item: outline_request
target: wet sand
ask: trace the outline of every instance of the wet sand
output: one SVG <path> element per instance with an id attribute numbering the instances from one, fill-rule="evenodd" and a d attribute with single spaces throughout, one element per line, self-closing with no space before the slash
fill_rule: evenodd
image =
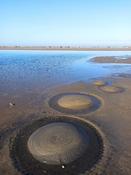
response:
<path id="1" fill-rule="evenodd" d="M 124 64 L 122 63 L 127 64 L 131 64 L 131 57 L 125 57 L 127 56 L 123 57 L 125 56 L 121 57 L 111 56 L 102 56 L 100 57 L 95 57 L 90 59 L 91 62 L 100 63 L 113 63 Z"/>
<path id="2" fill-rule="evenodd" d="M 60 86 L 61 87 L 54 88 L 33 93 L 33 92 L 22 93 L 17 96 L 8 96 L 8 94 L 0 94 L 1 98 L 0 103 L 0 133 L 1 137 L 0 144 L 0 175 L 21 175 L 21 173 L 16 170 L 13 165 L 12 159 L 10 158 L 9 147 L 9 143 L 11 142 L 11 138 L 15 136 L 18 130 L 27 124 L 42 117 L 43 118 L 47 116 L 53 116 L 68 115 L 58 111 L 50 107 L 48 103 L 49 99 L 54 96 L 61 93 L 77 93 L 79 92 L 87 94 L 93 94 L 101 100 L 101 104 L 100 108 L 93 112 L 86 114 L 81 114 L 69 115 L 88 120 L 97 126 L 103 132 L 105 136 L 108 141 L 109 146 L 109 150 L 105 164 L 104 163 L 98 168 L 102 169 L 103 175 L 117 175 L 115 174 L 124 175 L 131 175 L 131 104 L 130 106 L 131 98 L 131 78 L 127 77 L 120 77 L 112 78 L 107 78 L 102 79 L 107 82 L 112 82 L 116 86 L 124 88 L 124 91 L 117 93 L 110 93 L 102 91 L 100 87 L 97 86 L 92 83 L 88 84 L 84 82 L 77 82 L 72 84 Z M 12 102 L 16 105 L 11 106 L 8 102 Z"/>

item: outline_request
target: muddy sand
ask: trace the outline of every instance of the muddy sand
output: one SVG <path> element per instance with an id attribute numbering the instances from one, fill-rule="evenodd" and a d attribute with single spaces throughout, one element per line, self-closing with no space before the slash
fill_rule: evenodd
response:
<path id="1" fill-rule="evenodd" d="M 6 94 L 0 94 L 1 98 L 0 103 L 0 154 L 0 175 L 20 175 L 30 173 L 20 170 L 17 166 L 17 160 L 16 162 L 13 160 L 10 152 L 13 141 L 20 128 L 22 128 L 39 119 L 43 119 L 47 117 L 51 118 L 57 116 L 64 116 L 66 117 L 80 119 L 80 120 L 90 122 L 97 130 L 102 136 L 105 152 L 103 150 L 103 155 L 104 159 L 102 158 L 96 163 L 94 167 L 94 171 L 82 172 L 83 174 L 87 174 L 118 175 L 131 175 L 131 103 L 131 78 L 127 76 L 128 77 L 124 77 L 106 78 L 102 80 L 108 83 L 108 82 L 112 82 L 114 87 L 121 87 L 124 91 L 113 92 L 103 91 L 101 87 L 96 85 L 92 82 L 88 84 L 84 82 L 78 82 L 68 85 L 64 85 L 60 87 L 49 89 L 45 93 L 44 89 L 41 93 L 24 93 L 17 96 L 10 97 Z M 64 94 L 79 93 L 94 96 L 101 101 L 101 105 L 96 110 L 85 113 L 79 113 L 75 112 L 75 114 L 70 110 L 61 111 L 59 108 L 54 109 L 48 104 L 51 98 L 60 94 Z M 73 104 L 71 106 L 67 105 L 69 99 L 65 98 L 67 99 L 60 104 L 64 104 L 66 108 L 70 108 Z M 76 109 L 75 105 L 79 106 L 80 101 L 74 104 L 73 109 Z M 84 97 L 84 108 L 86 103 Z M 11 101 L 14 105 L 9 104 Z M 23 152 L 23 156 L 26 156 Z"/>
<path id="2" fill-rule="evenodd" d="M 124 64 L 122 63 L 127 64 L 131 64 L 131 57 L 126 57 L 128 56 L 123 57 L 119 56 L 120 57 L 112 56 L 101 56 L 99 57 L 94 57 L 90 59 L 91 62 L 100 63 L 115 63 Z"/>

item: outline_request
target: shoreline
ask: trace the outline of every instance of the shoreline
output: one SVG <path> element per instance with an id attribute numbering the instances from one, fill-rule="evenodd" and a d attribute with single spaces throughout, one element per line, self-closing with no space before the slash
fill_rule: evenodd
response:
<path id="1" fill-rule="evenodd" d="M 9 50 L 25 50 L 40 51 L 131 51 L 131 47 L 125 48 L 103 48 L 105 47 L 101 48 L 76 48 L 78 47 L 66 48 L 67 47 L 63 48 L 57 47 L 59 48 L 54 47 L 48 48 L 50 47 L 10 47 L 6 46 L 4 47 L 0 47 L 0 50 L 6 50 L 4 51 Z"/>

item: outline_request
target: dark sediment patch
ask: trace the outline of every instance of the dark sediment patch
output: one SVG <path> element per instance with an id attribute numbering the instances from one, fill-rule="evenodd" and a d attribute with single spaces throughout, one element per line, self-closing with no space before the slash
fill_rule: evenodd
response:
<path id="1" fill-rule="evenodd" d="M 31 123 L 31 124 L 26 126 L 17 133 L 17 135 L 10 140 L 10 155 L 13 161 L 14 165 L 17 169 L 18 170 L 25 175 L 56 175 L 76 175 L 85 174 L 91 171 L 93 171 L 93 169 L 96 165 L 101 159 L 104 151 L 103 142 L 101 135 L 94 126 L 89 123 L 77 118 L 71 117 L 62 116 L 56 117 L 52 116 L 54 117 L 47 117 L 43 119 L 40 119 Z M 34 132 L 41 127 L 54 123 L 61 122 L 65 123 L 65 122 L 74 126 L 80 133 L 82 129 L 87 135 L 88 135 L 89 139 L 88 145 L 84 152 L 79 157 L 72 161 L 70 161 L 65 164 L 64 163 L 60 161 L 59 165 L 55 165 L 43 163 L 35 159 L 30 152 L 28 148 L 27 143 L 29 139 L 33 132 Z"/>
<path id="2" fill-rule="evenodd" d="M 121 56 L 115 57 L 117 56 L 101 56 L 99 57 L 95 57 L 90 59 L 91 62 L 100 63 L 109 63 L 124 64 L 131 64 L 131 57 L 125 56 L 127 57 L 123 59 L 124 55 L 123 57 Z"/>
<path id="3" fill-rule="evenodd" d="M 96 97 L 95 95 L 82 93 L 63 93 L 52 97 L 48 102 L 50 107 L 54 109 L 63 113 L 72 114 L 86 114 L 94 111 L 98 109 L 101 105 L 101 100 Z"/>

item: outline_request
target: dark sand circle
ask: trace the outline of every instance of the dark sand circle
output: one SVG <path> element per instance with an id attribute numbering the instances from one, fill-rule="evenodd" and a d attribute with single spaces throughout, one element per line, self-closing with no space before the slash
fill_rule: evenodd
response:
<path id="1" fill-rule="evenodd" d="M 124 91 L 125 90 L 121 87 L 113 86 L 114 85 L 111 86 L 108 85 L 100 87 L 101 90 L 105 92 L 112 93 L 119 93 Z"/>
<path id="2" fill-rule="evenodd" d="M 84 153 L 87 148 L 88 144 L 88 135 L 81 127 L 81 133 L 74 125 L 64 122 L 53 122 L 53 123 L 45 125 L 46 126 L 41 127 L 34 132 L 32 134 L 29 138 L 28 143 L 28 148 L 30 152 L 33 156 L 34 158 L 43 163 L 52 164 L 62 164 L 60 163 L 66 164 L 76 159 L 82 154 Z"/>
<path id="3" fill-rule="evenodd" d="M 94 171 L 97 164 L 102 158 L 103 153 L 104 149 L 103 142 L 101 135 L 97 129 L 91 124 L 83 119 L 77 117 L 55 116 L 46 117 L 33 122 L 22 129 L 17 133 L 15 137 L 11 139 L 10 146 L 10 155 L 13 161 L 14 165 L 20 172 L 24 174 L 37 175 L 74 175 L 87 174 L 87 172 Z M 60 155 L 60 159 L 58 158 L 58 154 Z M 46 136 L 49 134 L 49 137 Z M 60 131 L 58 134 L 58 130 Z"/>
<path id="4" fill-rule="evenodd" d="M 88 113 L 94 111 L 100 107 L 101 103 L 101 101 L 93 95 L 86 94 L 82 93 L 63 93 L 55 96 L 50 99 L 49 102 L 50 107 L 54 108 L 54 109 L 59 111 L 62 112 L 70 114 L 81 114 Z"/>

